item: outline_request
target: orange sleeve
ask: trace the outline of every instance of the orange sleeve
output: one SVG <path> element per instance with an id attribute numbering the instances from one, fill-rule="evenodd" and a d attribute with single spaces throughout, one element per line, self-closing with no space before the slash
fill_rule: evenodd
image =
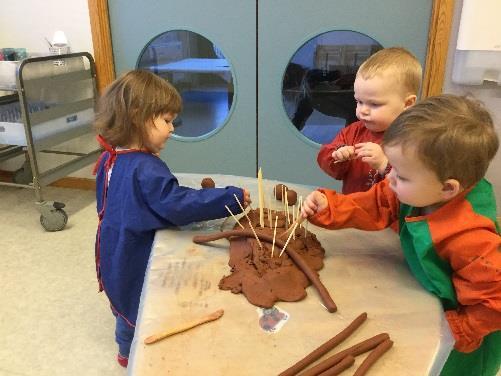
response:
<path id="1" fill-rule="evenodd" d="M 326 195 L 328 202 L 328 207 L 309 219 L 313 224 L 330 229 L 349 228 L 354 228 L 371 231 L 383 229 L 393 224 L 398 218 L 399 203 L 393 192 L 389 187 L 388 180 L 386 179 L 375 185 L 369 190 L 365 192 L 358 192 L 346 195 L 340 194 L 335 191 L 326 189 L 319 189 L 319 191 Z"/>
<path id="2" fill-rule="evenodd" d="M 462 352 L 471 352 L 480 346 L 483 338 L 490 333 L 501 329 L 501 238 L 497 233 L 485 228 L 477 228 L 472 231 L 466 232 L 456 237 L 448 243 L 450 262 L 453 269 L 452 279 L 456 292 L 459 308 L 455 310 L 447 311 L 446 316 L 456 341 L 455 349 Z"/>

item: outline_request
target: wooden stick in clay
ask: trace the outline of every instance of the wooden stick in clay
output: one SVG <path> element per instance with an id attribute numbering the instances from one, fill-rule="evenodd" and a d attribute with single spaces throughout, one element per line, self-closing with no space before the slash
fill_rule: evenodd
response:
<path id="1" fill-rule="evenodd" d="M 279 238 L 291 231 L 291 230 L 299 225 L 303 222 L 305 218 L 301 216 L 299 216 L 294 223 L 293 222 L 289 228 L 288 228 L 278 236 Z"/>

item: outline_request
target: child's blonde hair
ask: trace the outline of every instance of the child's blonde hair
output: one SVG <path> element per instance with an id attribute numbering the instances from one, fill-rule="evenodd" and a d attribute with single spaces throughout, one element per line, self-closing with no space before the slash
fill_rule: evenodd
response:
<path id="1" fill-rule="evenodd" d="M 388 73 L 402 89 L 402 94 L 407 95 L 412 94 L 417 95 L 420 89 L 422 78 L 422 68 L 418 59 L 410 52 L 404 48 L 400 47 L 391 47 L 380 50 L 369 57 L 359 68 L 356 74 L 365 80 L 373 78 L 375 76 Z"/>
<path id="2" fill-rule="evenodd" d="M 404 153 L 407 148 L 414 148 L 417 157 L 431 170 L 435 173 L 440 181 L 444 182 L 450 178 L 458 180 L 464 188 L 471 187 L 483 178 L 490 162 L 498 150 L 499 141 L 490 115 L 480 102 L 468 98 L 445 94 L 428 98 L 411 107 L 398 116 L 386 131 L 383 138 L 383 147 L 400 145 Z"/>
<path id="3" fill-rule="evenodd" d="M 124 74 L 109 85 L 99 100 L 98 107 L 94 123 L 95 130 L 111 145 L 115 147 L 136 144 L 149 150 L 148 130 L 144 125 L 149 121 L 163 114 L 170 113 L 176 115 L 182 110 L 182 100 L 176 89 L 165 80 L 150 72 L 142 70 L 132 70 Z"/>

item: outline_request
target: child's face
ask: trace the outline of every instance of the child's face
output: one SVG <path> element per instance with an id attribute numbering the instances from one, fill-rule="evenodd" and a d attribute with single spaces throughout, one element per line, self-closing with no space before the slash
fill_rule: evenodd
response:
<path id="1" fill-rule="evenodd" d="M 159 116 L 148 122 L 146 125 L 148 128 L 149 142 L 152 153 L 158 154 L 164 147 L 166 142 L 170 137 L 174 130 L 173 124 L 172 123 L 176 117 L 177 114 L 167 113 Z"/>
<path id="2" fill-rule="evenodd" d="M 416 98 L 415 94 L 406 96 L 402 94 L 402 90 L 397 84 L 395 79 L 388 74 L 377 75 L 369 79 L 365 79 L 357 75 L 354 84 L 354 96 L 357 103 L 356 112 L 357 118 L 363 122 L 365 127 L 371 131 L 376 132 L 382 132 L 386 130 L 396 117 L 408 107 L 414 104 Z"/>
<path id="3" fill-rule="evenodd" d="M 389 179 L 390 187 L 396 194 L 399 201 L 408 205 L 421 208 L 431 208 L 438 207 L 449 199 L 445 185 L 439 180 L 436 174 L 422 163 L 416 154 L 415 148 L 406 148 L 404 153 L 400 145 L 384 147 L 384 151 L 392 167 L 390 173 L 386 176 Z"/>

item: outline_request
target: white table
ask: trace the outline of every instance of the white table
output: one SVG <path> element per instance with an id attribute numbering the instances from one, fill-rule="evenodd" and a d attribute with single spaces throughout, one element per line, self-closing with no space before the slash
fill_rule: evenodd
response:
<path id="1" fill-rule="evenodd" d="M 218 283 L 223 275 L 229 275 L 229 242 L 224 239 L 205 245 L 194 244 L 191 240 L 194 235 L 206 233 L 199 228 L 212 224 L 198 224 L 182 230 L 172 229 L 157 232 L 143 289 L 140 310 L 128 368 L 129 375 L 277 375 L 342 330 L 360 313 L 367 312 L 369 318 L 352 336 L 324 357 L 382 332 L 388 332 L 395 345 L 371 370 L 371 375 L 435 375 L 442 366 L 452 346 L 452 342 L 439 301 L 420 286 L 410 273 L 403 258 L 397 235 L 393 231 L 367 232 L 352 230 L 329 231 L 310 225 L 308 229 L 316 234 L 326 251 L 325 266 L 318 274 L 338 306 L 337 313 L 329 313 L 321 306 L 318 294 L 312 286 L 307 288 L 307 297 L 302 301 L 290 303 L 279 302 L 275 305 L 288 313 L 290 318 L 280 330 L 271 334 L 259 328 L 256 307 L 250 304 L 243 295 L 219 290 Z M 221 319 L 150 345 L 143 345 L 144 338 L 212 312 L 222 307 L 226 311 Z M 217 186 L 234 185 L 248 188 L 257 207 L 257 179 L 233 176 L 213 175 Z M 178 174 L 181 184 L 198 187 L 204 175 Z M 285 183 L 304 197 L 313 188 Z M 345 374 L 351 374 L 366 356 L 362 354 Z M 264 181 L 270 190 L 277 182 Z"/>

